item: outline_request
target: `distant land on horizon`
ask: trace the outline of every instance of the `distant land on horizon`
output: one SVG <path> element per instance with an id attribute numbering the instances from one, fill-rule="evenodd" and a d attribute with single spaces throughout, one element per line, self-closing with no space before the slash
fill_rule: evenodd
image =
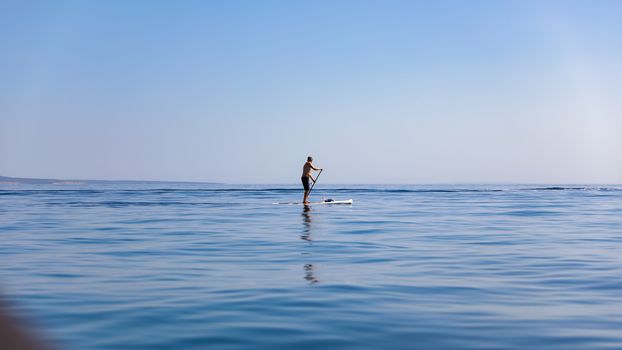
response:
<path id="1" fill-rule="evenodd" d="M 147 180 L 84 180 L 72 179 L 68 180 L 64 179 L 51 179 L 29 178 L 23 178 L 0 176 L 0 184 L 78 184 L 101 183 L 174 183 L 181 183 L 212 184 L 218 184 L 214 182 L 184 181 L 169 181 Z"/>

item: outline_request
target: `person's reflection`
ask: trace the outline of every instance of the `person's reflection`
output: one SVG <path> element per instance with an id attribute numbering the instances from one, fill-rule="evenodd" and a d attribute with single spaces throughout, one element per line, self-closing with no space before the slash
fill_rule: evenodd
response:
<path id="1" fill-rule="evenodd" d="M 314 284 L 319 282 L 319 281 L 315 275 L 314 272 L 314 265 L 312 264 L 306 264 L 304 265 L 305 277 L 305 281 L 306 279 L 309 283 L 310 284 Z"/>
<path id="2" fill-rule="evenodd" d="M 306 241 L 310 243 L 313 241 L 312 236 L 312 232 L 311 228 L 312 224 L 311 207 L 306 205 L 305 205 L 301 214 L 302 218 L 303 228 L 301 239 Z M 310 283 L 308 284 L 314 284 L 319 282 L 318 278 L 315 276 L 314 269 L 314 265 L 310 263 L 304 264 L 304 270 L 305 274 L 304 279 Z"/>
<path id="3" fill-rule="evenodd" d="M 301 235 L 301 239 L 311 242 L 313 240 L 311 236 L 311 228 L 312 218 L 310 212 L 312 207 L 305 205 L 303 209 L 302 215 L 303 221 L 303 234 Z"/>

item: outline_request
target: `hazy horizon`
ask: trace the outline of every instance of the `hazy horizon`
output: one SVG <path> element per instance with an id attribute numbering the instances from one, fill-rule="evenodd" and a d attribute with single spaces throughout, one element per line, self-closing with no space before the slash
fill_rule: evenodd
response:
<path id="1" fill-rule="evenodd" d="M 523 183 L 515 183 L 493 182 L 484 183 L 466 182 L 444 183 L 351 183 L 326 183 L 318 180 L 318 188 L 322 186 L 338 186 L 345 185 L 362 186 L 366 185 L 377 186 L 502 186 L 506 185 L 511 186 L 536 186 L 540 185 L 545 186 L 622 186 L 622 183 L 531 183 L 527 182 Z M 131 179 L 96 179 L 74 178 L 32 178 L 7 176 L 0 173 L 0 182 L 3 178 L 12 179 L 37 180 L 72 181 L 99 182 L 137 182 L 188 183 L 205 184 L 228 185 L 240 186 L 249 185 L 264 185 L 268 186 L 273 185 L 285 185 L 300 186 L 300 182 L 294 182 L 272 183 L 268 182 L 262 183 L 241 183 L 221 182 L 199 181 L 172 180 L 160 179 L 145 179 L 141 180 Z"/>
<path id="2" fill-rule="evenodd" d="M 29 178 L 209 182 L 232 184 L 297 184 L 305 158 L 312 154 L 317 165 L 326 169 L 320 183 L 349 184 L 614 184 L 622 182 L 622 115 L 622 27 L 619 23 L 622 2 L 616 1 L 407 1 L 223 2 L 211 1 L 165 2 L 25 1 L 0 4 L 0 163 L 0 175 Z"/>

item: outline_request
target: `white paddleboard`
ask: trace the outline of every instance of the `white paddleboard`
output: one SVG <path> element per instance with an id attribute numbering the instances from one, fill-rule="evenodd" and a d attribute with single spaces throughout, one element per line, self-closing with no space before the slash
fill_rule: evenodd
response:
<path id="1" fill-rule="evenodd" d="M 322 205 L 327 204 L 325 205 L 332 204 L 353 204 L 353 200 L 351 199 L 347 199 L 349 200 L 328 200 L 320 202 L 312 202 L 305 204 L 308 205 Z M 299 202 L 283 202 L 279 203 L 272 203 L 274 204 L 278 204 L 297 205 L 303 205 L 303 203 Z"/>

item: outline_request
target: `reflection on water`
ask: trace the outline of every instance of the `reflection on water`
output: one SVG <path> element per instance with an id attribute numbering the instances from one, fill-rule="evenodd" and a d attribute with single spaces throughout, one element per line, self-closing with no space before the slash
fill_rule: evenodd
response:
<path id="1" fill-rule="evenodd" d="M 314 265 L 312 264 L 306 264 L 304 265 L 305 277 L 304 277 L 309 283 L 310 284 L 314 284 L 319 282 L 319 279 L 315 276 L 314 269 Z"/>
<path id="2" fill-rule="evenodd" d="M 311 207 L 309 206 L 304 206 L 302 213 L 303 232 L 300 239 L 307 241 L 311 243 L 313 241 L 311 228 L 312 224 Z M 308 281 L 310 285 L 311 284 L 319 283 L 319 279 L 315 276 L 314 269 L 314 265 L 311 263 L 306 263 L 304 267 L 305 274 L 304 279 Z"/>
<path id="3" fill-rule="evenodd" d="M 305 205 L 303 208 L 302 214 L 301 214 L 303 221 L 303 234 L 301 235 L 301 239 L 311 242 L 313 240 L 311 236 L 311 229 L 312 217 L 310 213 L 312 207 Z"/>

